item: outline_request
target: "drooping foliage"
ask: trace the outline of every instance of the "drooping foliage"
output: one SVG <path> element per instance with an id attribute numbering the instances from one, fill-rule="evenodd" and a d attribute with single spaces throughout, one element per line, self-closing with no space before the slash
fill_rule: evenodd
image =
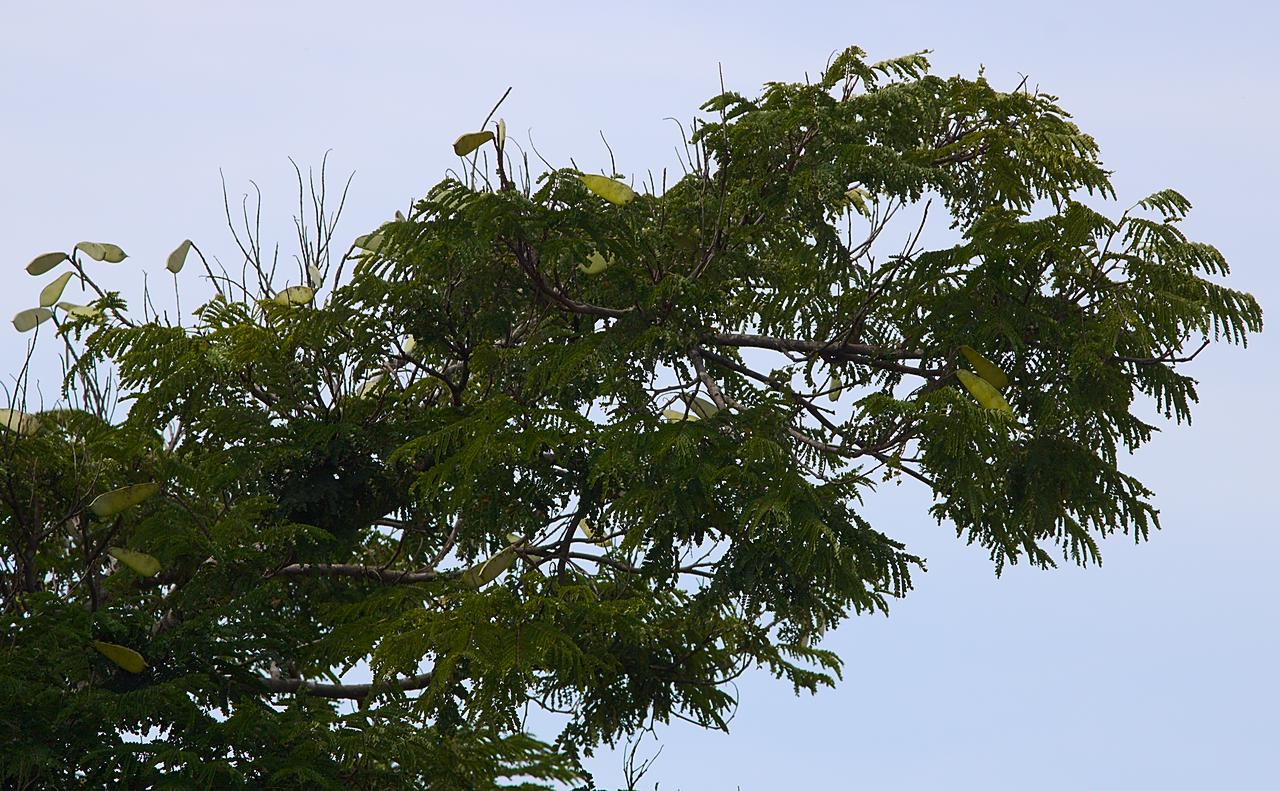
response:
<path id="1" fill-rule="evenodd" d="M 1180 369 L 1206 341 L 1242 343 L 1262 326 L 1256 301 L 1217 282 L 1228 270 L 1218 251 L 1181 233 L 1187 200 L 1164 190 L 1113 218 L 1101 212 L 1114 196 L 1095 144 L 1048 95 L 930 74 L 923 54 L 871 65 L 852 47 L 811 84 L 769 83 L 755 99 L 729 92 L 709 100 L 686 145 L 690 160 L 672 184 L 554 169 L 534 178 L 499 126 L 459 137 L 460 172 L 340 254 L 321 198 L 312 226 L 300 219 L 298 272 L 285 275 L 262 258 L 260 239 L 240 239 L 247 275 L 218 271 L 188 239 L 160 266 L 213 296 L 190 315 L 134 308 L 95 281 L 95 266 L 126 261 L 122 248 L 97 241 L 35 258 L 27 271 L 72 273 L 92 304 L 59 303 L 66 280 L 17 326 L 40 337 L 34 355 L 63 350 L 65 404 L 38 412 L 18 399 L 0 419 L 0 777 L 7 787 L 133 786 L 465 789 L 586 784 L 580 756 L 675 716 L 723 729 L 734 708 L 731 679 L 760 666 L 802 691 L 834 683 L 841 659 L 818 646 L 821 634 L 852 614 L 880 611 L 908 591 L 921 559 L 860 515 L 861 497 L 883 478 L 908 477 L 934 493 L 933 516 L 1004 564 L 1099 561 L 1099 539 L 1120 531 L 1142 539 L 1157 523 L 1150 492 L 1117 462 L 1152 436 L 1144 402 L 1178 422 L 1189 420 L 1196 383 Z M 529 707 L 564 713 L 561 733 L 526 733 Z"/>

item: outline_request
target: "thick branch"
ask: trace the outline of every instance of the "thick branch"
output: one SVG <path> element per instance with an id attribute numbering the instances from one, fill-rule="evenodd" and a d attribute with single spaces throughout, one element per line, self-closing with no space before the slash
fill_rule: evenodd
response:
<path id="1" fill-rule="evenodd" d="M 413 676 L 366 684 L 324 684 L 297 678 L 281 678 L 259 677 L 261 684 L 273 693 L 301 693 L 319 697 L 338 699 L 363 699 L 373 692 L 390 689 L 398 689 L 402 691 L 418 690 L 430 685 L 432 673 L 422 673 Z"/>

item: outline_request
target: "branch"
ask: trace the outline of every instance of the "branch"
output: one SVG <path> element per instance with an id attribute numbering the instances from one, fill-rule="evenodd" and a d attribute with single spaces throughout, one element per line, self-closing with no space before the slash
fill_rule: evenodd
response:
<path id="1" fill-rule="evenodd" d="M 423 673 L 413 676 L 365 684 L 324 684 L 297 678 L 282 678 L 258 677 L 259 682 L 272 693 L 292 693 L 299 692 L 318 697 L 338 699 L 364 699 L 374 692 L 389 689 L 398 689 L 402 691 L 418 690 L 430 685 L 432 673 Z"/>
<path id="2" fill-rule="evenodd" d="M 1211 342 L 1206 338 L 1201 345 L 1191 354 L 1180 357 L 1174 356 L 1174 350 L 1170 349 L 1160 356 L 1155 357 L 1141 358 L 1119 355 L 1114 356 L 1114 360 L 1140 365 L 1168 364 L 1173 365 L 1193 361 Z"/>
<path id="3" fill-rule="evenodd" d="M 357 564 L 292 564 L 267 574 L 266 577 L 325 575 L 356 577 L 394 583 L 415 583 L 431 581 L 452 575 L 426 570 L 422 571 L 394 570 Z"/>
<path id="4" fill-rule="evenodd" d="M 782 352 L 794 352 L 853 362 L 880 369 L 931 378 L 937 374 L 936 370 L 893 362 L 897 360 L 922 359 L 924 354 L 900 348 L 890 348 L 838 341 L 826 342 L 747 334 L 706 333 L 701 337 L 704 342 L 720 346 L 759 348 Z"/>

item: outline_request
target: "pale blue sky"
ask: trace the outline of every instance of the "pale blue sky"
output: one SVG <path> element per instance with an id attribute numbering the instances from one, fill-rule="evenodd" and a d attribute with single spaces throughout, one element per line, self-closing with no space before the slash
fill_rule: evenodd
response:
<path id="1" fill-rule="evenodd" d="M 0 255 L 10 279 L 0 293 L 2 316 L 33 305 L 40 283 L 20 271 L 33 254 L 87 239 L 115 240 L 133 256 L 120 270 L 136 283 L 138 267 L 158 274 L 167 251 L 186 236 L 231 262 L 233 246 L 221 223 L 220 167 L 235 197 L 254 179 L 263 188 L 266 232 L 290 246 L 293 174 L 285 157 L 316 164 L 328 148 L 334 174 L 357 171 L 344 225 L 346 239 L 363 232 L 424 191 L 456 162 L 448 144 L 478 123 L 509 84 L 515 88 L 502 110 L 514 138 L 532 138 L 547 159 L 598 168 L 608 161 L 597 132 L 604 130 L 625 173 L 675 166 L 676 129 L 664 117 L 686 118 L 718 88 L 718 63 L 730 88 L 752 93 L 768 79 L 802 79 L 851 42 L 882 58 L 931 47 L 937 73 L 972 75 L 982 63 L 995 84 L 1012 88 L 1023 74 L 1061 100 L 1099 141 L 1124 206 L 1162 186 L 1181 189 L 1196 205 L 1187 230 L 1222 249 L 1235 269 L 1232 281 L 1275 311 L 1280 287 L 1272 238 L 1280 211 L 1276 146 L 1280 15 L 1267 3 L 865 3 L 474 3 L 300 2 L 143 3 L 122 1 L 6 3 L 0 19 Z M 876 524 L 928 557 L 930 570 L 889 618 L 856 619 L 826 640 L 847 659 L 845 682 L 816 698 L 794 698 L 787 687 L 758 674 L 741 681 L 742 706 L 728 736 L 677 725 L 659 731 L 665 747 L 644 787 L 699 789 L 847 788 L 884 789 L 1243 789 L 1275 787 L 1280 726 L 1276 603 L 1280 602 L 1273 453 L 1280 440 L 1272 399 L 1280 357 L 1270 334 L 1259 336 L 1247 352 L 1212 346 L 1191 369 L 1203 382 L 1194 427 L 1171 428 L 1127 466 L 1157 491 L 1165 529 L 1144 546 L 1110 541 L 1102 569 L 1031 572 L 1018 567 L 997 581 L 982 551 L 964 546 L 926 515 L 927 495 L 909 482 L 876 494 L 868 508 Z M 21 357 L 21 336 L 0 327 L 0 372 L 14 372 Z M 620 783 L 618 758 L 595 761 L 602 786 Z"/>

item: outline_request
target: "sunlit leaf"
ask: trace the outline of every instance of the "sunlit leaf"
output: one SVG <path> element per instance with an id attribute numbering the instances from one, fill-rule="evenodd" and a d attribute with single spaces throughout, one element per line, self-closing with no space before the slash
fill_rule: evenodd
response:
<path id="1" fill-rule="evenodd" d="M 64 261 L 69 260 L 67 255 L 62 252 L 50 252 L 36 256 L 26 267 L 26 271 L 33 276 L 38 276 L 44 274 L 57 266 Z"/>
<path id="2" fill-rule="evenodd" d="M 5 409 L 0 409 L 0 427 L 21 435 L 30 435 L 37 431 L 41 424 L 37 418 L 29 414 L 17 410 Z"/>
<path id="3" fill-rule="evenodd" d="M 72 272 L 66 272 L 44 287 L 40 293 L 39 300 L 40 306 L 46 308 L 54 306 L 58 301 L 68 283 L 75 274 Z"/>
<path id="4" fill-rule="evenodd" d="M 161 486 L 153 481 L 124 487 L 107 492 L 97 496 L 89 505 L 89 510 L 99 517 L 106 518 L 142 503 L 159 492 Z"/>
<path id="5" fill-rule="evenodd" d="M 176 249 L 169 254 L 166 261 L 166 269 L 175 274 L 179 273 L 183 267 L 188 254 L 192 246 L 191 240 L 183 240 Z"/>
<path id="6" fill-rule="evenodd" d="M 997 389 L 1003 390 L 1009 386 L 1009 378 L 1002 370 L 971 347 L 963 345 L 958 348 L 962 354 L 968 361 L 976 373 Z"/>
<path id="7" fill-rule="evenodd" d="M 1012 414 L 1012 409 L 1001 393 L 986 380 L 968 371 L 958 369 L 956 373 L 957 377 L 973 397 L 982 407 Z"/>
<path id="8" fill-rule="evenodd" d="M 112 546 L 107 548 L 107 553 L 142 576 L 153 577 L 161 571 L 161 564 L 156 558 L 148 554 L 135 551 L 125 548 Z"/>
<path id="9" fill-rule="evenodd" d="M 490 131 L 482 131 L 463 134 L 457 138 L 453 145 L 453 149 L 458 156 L 464 156 L 469 155 L 485 143 L 494 139 L 494 134 Z"/>
<path id="10" fill-rule="evenodd" d="M 578 177 L 590 191 L 613 204 L 624 205 L 636 198 L 636 193 L 628 186 L 614 179 L 599 175 L 589 174 L 583 174 Z"/>
<path id="11" fill-rule="evenodd" d="M 115 644 L 95 640 L 92 644 L 97 651 L 123 669 L 134 674 L 143 672 L 148 665 L 142 655 L 132 649 Z"/>
<path id="12" fill-rule="evenodd" d="M 18 331 L 23 333 L 31 331 L 39 324 L 51 318 L 54 314 L 48 308 L 40 307 L 21 311 L 14 316 L 12 323 Z"/>
<path id="13" fill-rule="evenodd" d="M 284 306 L 299 305 L 309 304 L 314 298 L 315 290 L 308 286 L 293 286 L 284 289 L 274 296 L 273 300 L 276 304 Z"/>
<path id="14" fill-rule="evenodd" d="M 110 243 L 92 242 L 81 242 L 76 245 L 76 248 L 92 259 L 109 263 L 119 263 L 127 258 L 126 253 L 118 246 Z"/>

